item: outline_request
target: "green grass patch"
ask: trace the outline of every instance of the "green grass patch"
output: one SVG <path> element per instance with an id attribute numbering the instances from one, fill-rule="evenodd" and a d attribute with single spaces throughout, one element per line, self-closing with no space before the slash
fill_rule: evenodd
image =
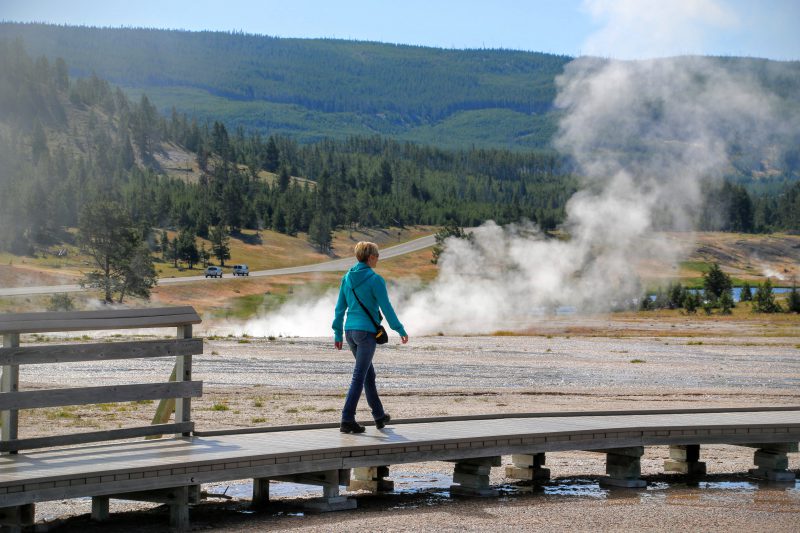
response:
<path id="1" fill-rule="evenodd" d="M 264 406 L 264 404 L 263 400 L 259 398 L 260 399 L 255 399 L 253 402 L 253 407 L 260 408 Z"/>
<path id="2" fill-rule="evenodd" d="M 687 345 L 702 345 L 705 343 L 702 341 L 691 341 L 687 342 Z"/>
<path id="3" fill-rule="evenodd" d="M 230 409 L 226 404 L 222 403 L 214 403 L 211 408 L 211 411 L 227 411 Z"/>
<path id="4" fill-rule="evenodd" d="M 267 419 L 263 417 L 255 417 L 251 418 L 251 423 L 256 424 L 261 424 L 265 423 Z"/>
<path id="5" fill-rule="evenodd" d="M 66 419 L 79 419 L 80 415 L 75 412 L 75 408 L 64 408 L 51 411 L 46 414 L 46 418 L 49 420 Z"/>
<path id="6" fill-rule="evenodd" d="M 635 364 L 639 364 L 646 363 L 646 360 L 640 359 L 634 359 L 630 360 L 630 363 Z"/>
<path id="7" fill-rule="evenodd" d="M 697 272 L 701 274 L 705 273 L 709 271 L 711 266 L 709 263 L 702 261 L 683 261 L 679 263 L 680 268 L 691 271 Z"/>

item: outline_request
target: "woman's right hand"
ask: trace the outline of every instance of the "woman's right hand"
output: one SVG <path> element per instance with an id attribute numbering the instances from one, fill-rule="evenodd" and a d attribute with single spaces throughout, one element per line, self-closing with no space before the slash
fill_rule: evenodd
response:
<path id="1" fill-rule="evenodd" d="M 402 344 L 407 344 L 409 339 L 409 337 L 407 336 L 401 336 L 401 337 Z"/>
<path id="2" fill-rule="evenodd" d="M 334 345 L 337 350 L 342 350 L 343 346 L 343 342 L 341 341 L 335 341 Z"/>

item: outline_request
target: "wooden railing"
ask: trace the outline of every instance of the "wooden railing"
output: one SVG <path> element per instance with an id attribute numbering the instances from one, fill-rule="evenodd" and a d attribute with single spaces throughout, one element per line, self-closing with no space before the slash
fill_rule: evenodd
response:
<path id="1" fill-rule="evenodd" d="M 192 356 L 204 352 L 202 339 L 192 337 L 192 326 L 202 321 L 192 307 L 109 310 L 82 312 L 55 312 L 0 315 L 0 333 L 3 337 L 3 346 L 0 350 L 0 364 L 2 371 L 0 382 L 0 419 L 2 426 L 0 437 L 0 452 L 15 453 L 19 450 L 168 434 L 189 435 L 194 427 L 191 417 L 191 398 L 202 396 L 202 381 L 192 381 Z M 176 357 L 175 368 L 169 382 L 20 391 L 20 368 L 26 365 L 113 360 L 155 357 Z M 50 436 L 18 439 L 19 410 L 92 404 L 150 400 L 162 400 L 154 425 Z M 20 346 L 20 335 L 31 333 L 139 329 L 177 327 L 176 340 L 157 340 L 35 346 Z M 175 414 L 174 423 L 167 423 L 173 406 Z"/>

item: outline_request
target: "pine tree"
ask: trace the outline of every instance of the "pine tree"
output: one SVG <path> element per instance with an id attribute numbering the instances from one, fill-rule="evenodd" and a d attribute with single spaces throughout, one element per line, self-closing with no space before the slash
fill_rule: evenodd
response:
<path id="1" fill-rule="evenodd" d="M 122 303 L 125 296 L 128 295 L 137 296 L 145 299 L 149 299 L 152 287 L 156 285 L 157 281 L 157 277 L 151 254 L 146 245 L 140 243 L 129 260 L 125 265 L 124 270 L 124 280 L 119 293 L 118 303 Z"/>
<path id="2" fill-rule="evenodd" d="M 683 304 L 683 308 L 685 309 L 688 314 L 696 314 L 698 305 L 697 304 L 697 299 L 695 295 L 687 291 L 684 296 Z"/>
<path id="3" fill-rule="evenodd" d="M 207 268 L 211 255 L 207 249 L 204 242 L 202 242 L 201 247 L 199 251 L 199 259 L 201 263 L 203 268 Z"/>
<path id="4" fill-rule="evenodd" d="M 169 246 L 170 242 L 166 230 L 162 230 L 160 236 L 159 243 L 163 261 L 168 261 L 169 259 L 168 254 L 169 256 Z"/>
<path id="5" fill-rule="evenodd" d="M 313 244 L 322 252 L 327 253 L 330 251 L 332 243 L 332 233 L 330 221 L 330 216 L 326 213 L 316 213 L 312 219 L 309 228 L 308 239 Z"/>
<path id="6" fill-rule="evenodd" d="M 748 281 L 743 281 L 741 288 L 740 296 L 739 300 L 743 302 L 746 301 L 752 301 L 753 298 L 752 289 Z"/>
<path id="7" fill-rule="evenodd" d="M 98 200 L 87 204 L 81 213 L 79 231 L 79 241 L 82 247 L 94 260 L 96 269 L 85 276 L 82 285 L 101 289 L 106 303 L 112 303 L 114 293 L 119 293 L 119 303 L 128 293 L 149 297 L 149 287 L 155 284 L 155 274 L 149 250 L 142 242 L 139 233 L 134 229 L 131 219 L 118 203 L 105 200 Z"/>
<path id="8" fill-rule="evenodd" d="M 279 192 L 284 193 L 288 188 L 290 184 L 290 175 L 288 170 L 285 166 L 281 168 L 278 179 L 278 188 Z"/>
<path id="9" fill-rule="evenodd" d="M 792 287 L 788 295 L 787 304 L 787 312 L 792 313 L 800 313 L 800 294 L 797 290 L 796 283 L 793 282 Z"/>
<path id="10" fill-rule="evenodd" d="M 224 261 L 231 258 L 229 245 L 230 239 L 227 230 L 224 226 L 219 225 L 211 229 L 209 238 L 211 242 L 212 252 L 216 258 L 220 261 L 220 266 L 224 267 Z"/>
<path id="11" fill-rule="evenodd" d="M 667 291 L 668 296 L 669 308 L 674 309 L 680 308 L 683 304 L 685 297 L 685 290 L 681 283 L 677 282 L 679 283 L 674 284 L 670 284 Z"/>
<path id="12" fill-rule="evenodd" d="M 173 261 L 174 268 L 178 268 L 178 261 L 180 258 L 180 254 L 179 247 L 180 249 L 179 240 L 177 236 L 169 243 L 169 259 Z"/>
<path id="13" fill-rule="evenodd" d="M 730 277 L 722 271 L 717 263 L 713 263 L 710 268 L 709 271 L 703 274 L 705 294 L 711 299 L 718 300 L 725 293 L 730 293 L 732 286 L 732 281 Z"/>
<path id="14" fill-rule="evenodd" d="M 199 252 L 196 245 L 196 238 L 195 234 L 187 229 L 183 229 L 180 233 L 177 239 L 178 243 L 178 255 L 181 260 L 187 263 L 189 269 L 192 269 L 195 263 L 199 262 Z"/>
<path id="15" fill-rule="evenodd" d="M 46 135 L 41 123 L 37 120 L 34 126 L 32 141 L 32 155 L 34 163 L 38 163 L 43 157 L 49 156 L 49 153 Z"/>
<path id="16" fill-rule="evenodd" d="M 280 164 L 280 155 L 274 136 L 270 136 L 266 148 L 264 167 L 268 172 L 276 172 Z"/>
<path id="17" fill-rule="evenodd" d="M 753 299 L 753 311 L 763 313 L 772 313 L 779 312 L 782 310 L 779 304 L 775 301 L 771 282 L 768 277 L 764 282 L 758 286 Z"/>
<path id="18" fill-rule="evenodd" d="M 734 306 L 734 302 L 730 292 L 724 292 L 719 300 L 720 312 L 721 314 L 728 315 L 732 313 L 732 309 Z"/>

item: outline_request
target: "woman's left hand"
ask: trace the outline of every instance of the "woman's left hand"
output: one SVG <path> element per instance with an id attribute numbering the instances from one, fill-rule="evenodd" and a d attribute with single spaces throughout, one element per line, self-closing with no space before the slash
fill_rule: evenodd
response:
<path id="1" fill-rule="evenodd" d="M 335 340 L 334 345 L 337 350 L 342 350 L 343 344 L 343 342 L 341 341 L 336 341 Z"/>

